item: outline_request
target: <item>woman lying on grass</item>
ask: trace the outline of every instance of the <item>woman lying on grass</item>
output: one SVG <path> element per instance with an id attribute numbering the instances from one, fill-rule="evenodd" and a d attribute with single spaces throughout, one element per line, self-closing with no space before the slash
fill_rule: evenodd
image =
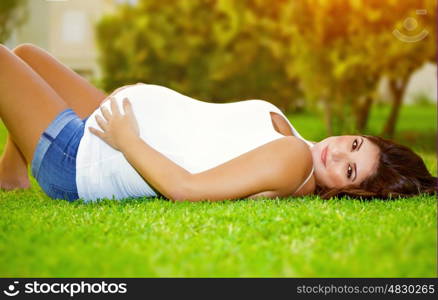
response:
<path id="1" fill-rule="evenodd" d="M 221 104 L 207 103 L 187 97 L 167 88 L 155 85 L 137 84 L 120 88 L 109 97 L 94 87 L 43 50 L 25 43 L 11 51 L 0 44 L 0 117 L 10 132 L 0 164 L 0 187 L 5 190 L 30 187 L 26 164 L 31 163 L 32 173 L 47 195 L 52 198 L 73 201 L 79 198 L 90 201 L 102 198 L 124 199 L 129 197 L 160 196 L 177 201 L 223 200 L 240 198 L 301 196 L 316 193 L 325 198 L 337 195 L 386 198 L 392 196 L 408 196 L 435 191 L 436 178 L 429 173 L 420 157 L 407 148 L 384 139 L 371 136 L 342 136 L 330 137 L 317 144 L 304 140 L 277 107 L 263 100 L 250 100 Z"/>

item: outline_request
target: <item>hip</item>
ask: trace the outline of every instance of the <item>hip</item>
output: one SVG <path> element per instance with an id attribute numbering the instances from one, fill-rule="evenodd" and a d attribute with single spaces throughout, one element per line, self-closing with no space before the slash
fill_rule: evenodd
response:
<path id="1" fill-rule="evenodd" d="M 85 120 L 81 120 L 71 109 L 67 109 L 59 114 L 42 134 L 36 148 L 31 166 L 32 174 L 46 194 L 53 199 L 61 199 L 73 201 L 79 198 L 77 189 L 76 178 L 76 159 L 80 141 L 83 135 Z"/>

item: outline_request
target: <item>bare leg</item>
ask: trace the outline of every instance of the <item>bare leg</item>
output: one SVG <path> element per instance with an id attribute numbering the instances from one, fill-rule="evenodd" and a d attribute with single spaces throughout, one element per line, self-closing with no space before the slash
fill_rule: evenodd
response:
<path id="1" fill-rule="evenodd" d="M 2 120 L 6 126 L 12 139 L 18 147 L 26 161 L 31 161 L 37 144 L 42 133 L 57 115 L 68 107 L 62 98 L 31 68 L 22 60 L 11 52 L 4 46 L 0 44 L 0 115 Z"/>
<path id="2" fill-rule="evenodd" d="M 82 77 L 60 62 L 50 54 L 44 50 L 31 44 L 22 44 L 14 49 L 13 52 L 29 65 L 67 104 L 71 108 L 82 118 L 89 116 L 92 112 L 98 108 L 100 104 L 107 96 L 104 92 L 95 87 Z"/>
<path id="3" fill-rule="evenodd" d="M 26 160 L 13 141 L 10 135 L 8 135 L 4 151 L 0 159 L 0 189 L 6 190 L 21 189 L 25 189 L 30 187 L 30 184 L 27 171 L 27 165 Z"/>
<path id="4" fill-rule="evenodd" d="M 91 114 L 107 96 L 104 92 L 100 91 L 84 79 L 44 50 L 31 44 L 24 44 L 15 48 L 12 52 L 19 57 L 37 73 L 47 83 L 52 87 L 55 91 L 67 104 L 71 108 L 82 118 Z M 29 180 L 27 172 L 27 163 L 24 157 L 18 148 L 9 136 L 4 152 L 0 161 L 0 188 L 7 190 L 18 188 L 25 188 L 29 187 Z"/>

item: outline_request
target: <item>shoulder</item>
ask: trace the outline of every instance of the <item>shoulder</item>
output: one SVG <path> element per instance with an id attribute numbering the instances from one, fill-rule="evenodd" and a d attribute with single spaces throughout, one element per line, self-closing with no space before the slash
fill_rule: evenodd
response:
<path id="1" fill-rule="evenodd" d="M 312 155 L 309 146 L 303 141 L 293 136 L 288 136 L 277 140 L 275 154 L 276 160 L 275 167 L 278 175 L 278 179 L 282 186 L 280 189 L 286 194 L 292 194 L 300 186 L 309 175 L 313 167 Z M 308 188 L 311 186 L 306 184 Z M 312 180 L 309 180 L 310 183 Z"/>
<path id="2" fill-rule="evenodd" d="M 302 193 L 309 194 L 313 192 L 315 180 L 313 174 L 305 185 L 298 192 L 301 194 L 294 194 L 301 185 L 308 177 L 312 171 L 313 165 L 312 154 L 308 145 L 303 141 L 293 136 L 288 136 L 278 140 L 275 152 L 276 161 L 273 165 L 276 170 L 276 179 L 278 183 L 278 189 L 277 191 L 280 196 L 300 196 Z"/>
<path id="3" fill-rule="evenodd" d="M 302 140 L 294 136 L 286 136 L 277 140 L 282 150 L 282 151 L 289 152 L 290 154 L 306 156 L 306 157 L 311 158 L 311 152 L 309 146 Z"/>

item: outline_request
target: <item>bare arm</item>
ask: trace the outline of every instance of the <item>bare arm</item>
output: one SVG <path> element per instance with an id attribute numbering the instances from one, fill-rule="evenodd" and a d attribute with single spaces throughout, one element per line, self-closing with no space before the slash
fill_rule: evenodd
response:
<path id="1" fill-rule="evenodd" d="M 103 108 L 102 113 L 107 121 L 97 118 L 98 124 L 105 132 L 89 129 L 109 144 L 123 153 L 128 161 L 139 173 L 144 179 L 169 199 L 179 201 L 183 200 L 194 201 L 208 200 L 215 201 L 229 199 L 244 198 L 248 196 L 265 192 L 272 196 L 282 196 L 291 195 L 302 182 L 310 170 L 311 166 L 311 155 L 305 144 L 292 136 L 279 139 L 261 146 L 214 168 L 199 173 L 193 174 L 176 164 L 165 156 L 151 147 L 140 138 L 129 102 L 124 100 L 125 116 L 120 114 L 114 100 L 111 104 L 112 116 Z"/>
<path id="2" fill-rule="evenodd" d="M 185 170 L 151 147 L 137 136 L 127 141 L 121 149 L 126 158 L 145 180 L 150 183 L 169 199 L 195 201 L 208 200 L 215 201 L 228 199 L 245 198 L 251 195 L 263 192 L 274 197 L 291 195 L 304 179 L 308 171 L 308 161 L 302 154 L 306 157 L 305 147 L 301 141 L 287 137 L 268 143 L 220 165 L 203 172 L 193 174 Z"/>

